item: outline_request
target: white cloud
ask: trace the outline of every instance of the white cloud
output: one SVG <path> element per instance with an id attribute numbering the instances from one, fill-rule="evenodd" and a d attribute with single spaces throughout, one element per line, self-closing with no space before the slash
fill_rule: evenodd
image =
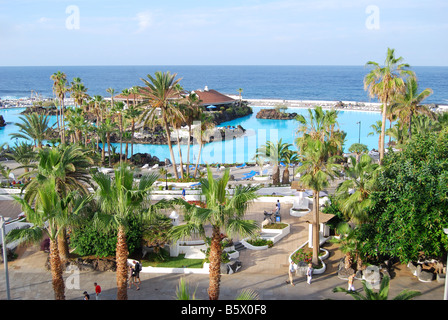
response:
<path id="1" fill-rule="evenodd" d="M 137 17 L 136 18 L 138 22 L 139 30 L 138 28 L 137 32 L 142 32 L 151 26 L 152 26 L 153 22 L 153 15 L 148 11 L 143 11 L 145 12 L 141 12 L 137 13 Z"/>

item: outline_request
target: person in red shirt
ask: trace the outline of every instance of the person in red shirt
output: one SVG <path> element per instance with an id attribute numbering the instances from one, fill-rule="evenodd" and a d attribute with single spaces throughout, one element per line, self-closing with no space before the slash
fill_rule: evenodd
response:
<path id="1" fill-rule="evenodd" d="M 101 290 L 101 288 L 96 282 L 94 283 L 95 289 L 96 300 L 100 300 Z"/>

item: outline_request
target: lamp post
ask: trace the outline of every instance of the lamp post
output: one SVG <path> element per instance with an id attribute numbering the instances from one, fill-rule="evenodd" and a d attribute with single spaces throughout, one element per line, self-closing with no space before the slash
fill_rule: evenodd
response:
<path id="1" fill-rule="evenodd" d="M 445 283 L 444 296 L 444 300 L 448 300 L 448 282 L 447 278 L 448 268 L 448 254 L 447 257 L 447 263 L 445 271 Z M 448 228 L 445 228 L 443 229 L 444 233 L 448 235 Z"/>
<path id="2" fill-rule="evenodd" d="M 357 123 L 359 126 L 358 143 L 360 143 L 360 139 L 361 129 L 361 121 L 358 121 Z"/>
<path id="3" fill-rule="evenodd" d="M 5 273 L 6 290 L 7 296 L 7 300 L 10 300 L 10 292 L 9 283 L 8 266 L 7 251 L 5 239 L 5 221 L 3 216 L 0 216 L 0 222 L 1 232 L 2 236 L 1 237 L 3 249 L 3 258 Z"/>

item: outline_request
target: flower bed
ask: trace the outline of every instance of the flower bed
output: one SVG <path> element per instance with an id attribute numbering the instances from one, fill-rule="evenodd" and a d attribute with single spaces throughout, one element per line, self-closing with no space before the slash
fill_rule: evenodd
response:
<path id="1" fill-rule="evenodd" d="M 263 250 L 268 249 L 268 248 L 273 246 L 273 241 L 260 238 L 252 239 L 247 239 L 247 238 L 241 240 L 241 244 L 243 244 L 247 249 L 254 250 Z"/>
<path id="2" fill-rule="evenodd" d="M 289 261 L 294 261 L 297 265 L 301 262 L 306 265 L 311 262 L 312 256 L 312 248 L 305 246 L 308 242 L 309 241 L 307 241 L 289 256 Z M 322 261 L 329 257 L 329 253 L 326 249 L 320 248 L 319 261 L 320 261 L 319 265 L 313 265 L 313 273 L 316 274 L 320 274 L 324 273 L 326 269 L 326 264 Z"/>

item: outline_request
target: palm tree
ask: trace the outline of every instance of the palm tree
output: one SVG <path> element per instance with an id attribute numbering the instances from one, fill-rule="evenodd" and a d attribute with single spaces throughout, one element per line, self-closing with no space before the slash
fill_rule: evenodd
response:
<path id="1" fill-rule="evenodd" d="M 110 167 L 112 165 L 111 160 L 112 160 L 111 147 L 111 134 L 112 134 L 117 131 L 116 130 L 116 126 L 115 125 L 110 118 L 111 117 L 107 117 L 103 122 L 99 128 L 99 131 L 102 137 L 103 141 L 103 148 L 102 153 L 103 157 L 102 158 L 103 164 L 105 159 L 104 156 L 105 151 L 104 138 L 105 136 L 106 140 L 108 149 L 108 159 L 109 165 Z"/>
<path id="2" fill-rule="evenodd" d="M 252 220 L 245 220 L 244 216 L 250 203 L 259 196 L 255 193 L 260 187 L 238 185 L 231 196 L 226 189 L 229 179 L 229 169 L 225 170 L 224 174 L 219 180 L 215 180 L 209 167 L 207 179 L 201 179 L 201 194 L 205 199 L 207 206 L 206 208 L 200 208 L 187 202 L 180 198 L 176 200 L 177 203 L 183 205 L 186 210 L 185 217 L 186 223 L 178 226 L 173 227 L 172 236 L 175 240 L 185 237 L 189 237 L 193 234 L 198 234 L 205 238 L 205 225 L 211 225 L 212 231 L 209 260 L 210 258 L 210 270 L 208 294 L 210 300 L 217 300 L 219 296 L 221 266 L 222 240 L 226 237 L 225 234 L 234 235 L 253 235 L 259 228 L 258 224 Z"/>
<path id="3" fill-rule="evenodd" d="M 239 105 L 241 108 L 242 102 L 242 94 L 243 90 L 244 89 L 241 88 L 237 89 L 238 94 L 239 92 Z"/>
<path id="4" fill-rule="evenodd" d="M 34 203 L 39 194 L 40 187 L 49 180 L 54 181 L 54 185 L 55 190 L 61 199 L 67 197 L 69 193 L 77 191 L 82 197 L 87 197 L 89 193 L 88 188 L 91 184 L 90 175 L 88 170 L 94 161 L 89 156 L 85 149 L 75 144 L 70 145 L 61 145 L 51 149 L 47 148 L 39 150 L 37 157 L 37 163 L 33 165 L 31 171 L 22 175 L 24 178 L 35 177 L 24 185 L 25 194 L 23 199 L 30 204 Z M 61 257 L 65 261 L 68 257 L 68 244 L 65 229 L 59 231 L 59 249 Z"/>
<path id="5" fill-rule="evenodd" d="M 182 148 L 181 139 L 179 133 L 179 129 L 181 129 L 181 127 L 184 121 L 184 117 L 183 113 L 184 113 L 186 108 L 182 105 L 175 103 L 174 107 L 179 109 L 180 113 L 171 115 L 170 119 L 169 120 L 173 127 L 176 131 L 176 137 L 178 149 L 179 159 L 179 163 L 181 178 L 182 179 L 184 178 L 183 167 Z M 177 171 L 177 167 L 174 167 L 174 170 Z"/>
<path id="6" fill-rule="evenodd" d="M 15 200 L 20 204 L 26 216 L 27 221 L 31 223 L 31 227 L 24 229 L 15 229 L 10 231 L 7 236 L 8 241 L 33 242 L 35 243 L 41 241 L 44 234 L 48 236 L 50 240 L 50 266 L 52 278 L 52 282 L 55 298 L 57 300 L 65 300 L 65 286 L 63 276 L 62 267 L 57 240 L 62 227 L 67 224 L 67 212 L 70 208 L 72 215 L 76 215 L 82 208 L 85 202 L 89 201 L 89 198 L 85 198 L 73 206 L 74 194 L 61 198 L 56 190 L 55 180 L 51 179 L 40 185 L 34 205 L 29 204 L 26 200 L 18 196 L 13 196 Z"/>
<path id="7" fill-rule="evenodd" d="M 368 221 L 367 210 L 371 203 L 370 194 L 374 189 L 375 183 L 375 179 L 379 171 L 379 166 L 373 162 L 372 158 L 369 155 L 365 154 L 360 157 L 359 161 L 354 157 L 350 157 L 352 163 L 344 169 L 347 177 L 337 188 L 336 193 L 340 206 L 341 210 L 347 218 L 351 219 L 357 223 L 363 223 Z"/>
<path id="8" fill-rule="evenodd" d="M 124 108 L 125 106 L 123 102 L 116 102 L 113 106 L 111 111 L 116 113 L 118 116 L 119 129 L 120 141 L 119 140 L 120 146 L 120 162 L 122 162 L 122 156 L 123 152 L 122 148 L 123 142 L 123 132 L 124 128 L 123 123 L 123 115 L 125 110 Z"/>
<path id="9" fill-rule="evenodd" d="M 308 109 L 308 120 L 302 115 L 298 115 L 295 119 L 300 123 L 297 132 L 298 136 L 295 141 L 300 153 L 304 149 L 308 146 L 306 142 L 308 138 L 317 139 L 321 141 L 329 140 L 331 148 L 329 156 L 340 154 L 341 152 L 346 133 L 337 129 L 335 129 L 338 125 L 337 117 L 340 111 L 332 110 L 324 111 L 321 106 L 317 106 L 313 109 Z"/>
<path id="10" fill-rule="evenodd" d="M 385 62 L 383 68 L 377 63 L 369 60 L 366 65 L 374 68 L 364 77 L 364 87 L 368 92 L 371 97 L 377 97 L 383 106 L 382 111 L 381 143 L 379 147 L 380 157 L 380 163 L 383 159 L 385 150 L 385 136 L 387 113 L 390 104 L 393 102 L 394 96 L 404 91 L 405 87 L 403 77 L 408 76 L 414 76 L 413 71 L 406 70 L 410 65 L 402 63 L 403 57 L 395 58 L 395 50 L 388 48 Z"/>
<path id="11" fill-rule="evenodd" d="M 405 89 L 404 93 L 397 95 L 394 100 L 395 102 L 391 105 L 392 110 L 398 110 L 400 117 L 403 121 L 406 117 L 408 120 L 408 134 L 410 139 L 412 136 L 412 119 L 415 114 L 424 114 L 432 116 L 432 113 L 429 108 L 421 104 L 422 101 L 432 94 L 432 90 L 428 88 L 419 93 L 418 92 L 418 83 L 416 77 L 410 77 L 406 79 Z"/>
<path id="12" fill-rule="evenodd" d="M 370 127 L 373 131 L 369 133 L 368 132 L 368 136 L 371 136 L 377 134 L 379 135 L 378 144 L 379 147 L 381 144 L 382 138 L 381 134 L 382 122 L 380 119 L 373 124 Z"/>
<path id="13" fill-rule="evenodd" d="M 117 268 L 117 300 L 127 300 L 127 282 L 128 274 L 127 259 L 129 254 L 126 239 L 127 220 L 138 209 L 144 208 L 145 203 L 149 201 L 150 190 L 154 182 L 158 179 L 158 175 L 143 175 L 137 185 L 133 179 L 134 173 L 125 162 L 123 163 L 115 170 L 113 178 L 103 173 L 99 172 L 94 175 L 93 179 L 97 185 L 96 192 L 95 190 L 97 200 L 101 209 L 101 213 L 97 214 L 96 220 L 99 226 L 111 227 L 117 230 L 116 258 Z"/>
<path id="14" fill-rule="evenodd" d="M 170 75 L 170 72 L 156 72 L 154 77 L 148 74 L 148 79 L 141 79 L 147 87 L 140 88 L 139 92 L 143 99 L 148 101 L 142 105 L 148 108 L 141 114 L 145 124 L 153 123 L 156 115 L 156 111 L 160 109 L 162 121 L 166 134 L 172 163 L 174 168 L 177 168 L 171 141 L 171 135 L 169 125 L 169 119 L 175 116 L 182 117 L 182 115 L 178 109 L 173 106 L 172 100 L 178 97 L 179 93 L 179 89 L 178 85 L 181 79 L 176 79 L 177 74 Z M 175 178 L 178 179 L 178 175 L 177 170 L 174 170 Z"/>
<path id="15" fill-rule="evenodd" d="M 43 115 L 35 113 L 27 114 L 18 118 L 23 122 L 15 124 L 19 127 L 19 132 L 10 134 L 11 138 L 19 138 L 33 141 L 35 146 L 40 149 L 44 140 L 46 139 L 51 127 L 50 128 L 49 123 L 50 117 L 47 115 Z"/>
<path id="16" fill-rule="evenodd" d="M 332 149 L 330 141 L 323 141 L 309 137 L 306 140 L 307 147 L 302 152 L 299 158 L 302 163 L 302 165 L 297 168 L 297 172 L 301 173 L 300 181 L 304 186 L 313 190 L 313 212 L 314 216 L 313 225 L 313 239 L 312 243 L 313 247 L 313 251 L 312 264 L 318 264 L 318 258 L 320 241 L 319 236 L 319 192 L 325 189 L 329 184 L 329 179 L 334 179 L 341 166 L 336 164 L 335 161 L 339 156 L 329 156 Z"/>
<path id="17" fill-rule="evenodd" d="M 25 174 L 29 172 L 30 166 L 32 162 L 36 160 L 36 154 L 33 149 L 33 145 L 25 142 L 20 142 L 22 143 L 17 143 L 11 148 L 9 150 L 6 154 L 11 157 L 22 166 L 20 166 L 15 169 L 24 168 Z"/>
<path id="18" fill-rule="evenodd" d="M 186 107 L 183 109 L 184 113 L 184 118 L 186 123 L 188 127 L 188 134 L 187 163 L 187 167 L 186 171 L 187 177 L 189 177 L 190 169 L 190 151 L 192 131 L 192 126 L 196 120 L 201 119 L 201 115 L 203 110 L 200 105 L 201 101 L 196 93 L 192 92 L 187 96 L 186 96 L 182 104 Z"/>
<path id="19" fill-rule="evenodd" d="M 124 114 L 125 118 L 131 120 L 131 157 L 133 154 L 134 137 L 135 133 L 135 125 L 136 121 L 140 116 L 142 114 L 142 110 L 137 107 L 134 105 L 128 105 L 127 109 L 125 109 Z"/>
<path id="20" fill-rule="evenodd" d="M 87 93 L 88 88 L 86 88 L 82 82 L 81 78 L 77 77 L 75 77 L 71 83 L 71 86 L 69 90 L 71 92 L 71 96 L 74 100 L 76 105 L 80 107 L 83 105 L 84 101 L 90 98 L 88 94 Z"/>
<path id="21" fill-rule="evenodd" d="M 268 160 L 274 166 L 273 171 L 273 184 L 277 185 L 280 184 L 280 178 L 279 163 L 285 160 L 289 156 L 290 152 L 289 148 L 293 144 L 283 143 L 281 138 L 279 141 L 275 142 L 267 141 L 265 145 L 263 145 L 256 150 L 256 157 L 262 157 Z M 289 181 L 289 174 L 288 179 Z"/>
<path id="22" fill-rule="evenodd" d="M 64 94 L 65 96 L 65 92 L 63 89 L 67 80 L 67 78 L 66 74 L 60 71 L 57 71 L 50 76 L 50 79 L 53 80 L 53 92 L 55 96 L 56 96 L 60 103 L 59 106 L 61 106 L 61 110 L 57 110 L 57 121 L 59 133 L 61 134 L 62 130 L 62 110 L 63 104 L 60 100 L 61 95 Z"/>
<path id="23" fill-rule="evenodd" d="M 350 295 L 356 300 L 388 300 L 389 291 L 390 285 L 390 280 L 389 276 L 385 275 L 381 281 L 380 287 L 378 293 L 372 290 L 371 286 L 367 285 L 366 281 L 362 280 L 363 289 L 365 293 L 364 297 L 360 292 L 354 291 L 349 291 L 346 289 L 339 287 L 334 288 L 332 292 L 344 292 Z M 391 300 L 411 300 L 415 297 L 420 296 L 422 292 L 405 289 L 396 296 Z"/>
<path id="24" fill-rule="evenodd" d="M 213 117 L 205 113 L 201 112 L 200 113 L 199 115 L 200 123 L 195 129 L 194 128 L 193 135 L 196 139 L 199 145 L 198 156 L 195 166 L 195 170 L 193 176 L 195 178 L 197 174 L 200 160 L 201 158 L 203 145 L 206 143 L 209 137 L 210 133 L 209 129 L 210 129 L 214 126 Z"/>

